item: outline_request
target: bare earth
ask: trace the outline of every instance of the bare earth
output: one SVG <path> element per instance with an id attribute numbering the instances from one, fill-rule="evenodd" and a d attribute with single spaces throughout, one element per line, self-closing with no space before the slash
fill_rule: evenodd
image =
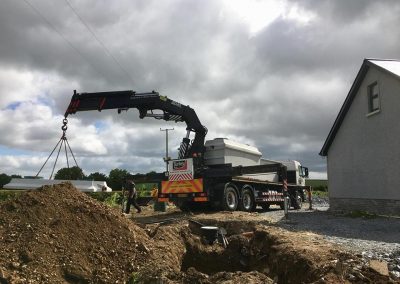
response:
<path id="1" fill-rule="evenodd" d="M 141 215 L 125 216 L 117 209 L 112 209 L 92 199 L 69 184 L 49 186 L 23 194 L 14 200 L 0 203 L 0 283 L 124 283 L 129 280 L 133 283 L 400 283 L 396 278 L 376 267 L 365 263 L 362 256 L 352 253 L 341 245 L 330 241 L 323 234 L 311 229 L 296 227 L 301 222 L 292 215 L 288 222 L 276 216 L 283 213 L 279 210 L 263 213 L 226 212 L 210 213 L 183 213 L 171 207 L 166 213 L 154 212 L 151 206 L 145 208 Z M 207 244 L 199 231 L 198 223 L 226 228 L 228 243 L 226 249 L 221 243 Z"/>

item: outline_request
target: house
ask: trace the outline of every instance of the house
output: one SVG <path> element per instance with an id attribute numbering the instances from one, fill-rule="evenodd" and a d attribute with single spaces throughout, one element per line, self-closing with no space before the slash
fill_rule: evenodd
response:
<path id="1" fill-rule="evenodd" d="M 330 198 L 330 208 L 334 211 L 345 211 L 364 210 L 372 213 L 400 215 L 400 61 L 395 60 L 365 59 L 358 73 L 320 152 L 321 156 L 327 156 L 328 185 Z"/>

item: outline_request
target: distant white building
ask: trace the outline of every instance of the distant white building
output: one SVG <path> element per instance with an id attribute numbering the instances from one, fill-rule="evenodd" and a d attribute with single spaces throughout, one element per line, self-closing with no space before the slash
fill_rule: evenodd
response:
<path id="1" fill-rule="evenodd" d="M 10 182 L 3 187 L 4 189 L 23 190 L 30 190 L 35 189 L 41 187 L 45 185 L 51 185 L 60 184 L 64 182 L 69 182 L 73 184 L 78 190 L 85 192 L 111 192 L 112 190 L 105 181 L 98 181 L 76 180 L 57 180 L 41 179 L 33 178 L 35 179 L 23 178 L 12 178 Z"/>
<path id="2" fill-rule="evenodd" d="M 338 211 L 363 210 L 375 213 L 400 215 L 400 61 L 396 60 L 365 59 L 346 98 L 344 103 L 320 152 L 320 156 L 327 156 L 328 184 L 331 210 Z"/>

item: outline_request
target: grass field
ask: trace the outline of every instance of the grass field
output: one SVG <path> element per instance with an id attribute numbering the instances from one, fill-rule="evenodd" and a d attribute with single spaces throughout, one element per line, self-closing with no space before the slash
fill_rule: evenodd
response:
<path id="1" fill-rule="evenodd" d="M 22 192 L 20 191 L 22 190 L 6 190 L 0 189 L 0 201 L 3 201 L 8 200 L 13 198 Z"/>
<path id="2" fill-rule="evenodd" d="M 318 191 L 327 192 L 328 190 L 328 182 L 327 180 L 313 179 L 309 179 L 305 181 L 307 186 L 311 186 L 313 189 L 313 191 Z"/>

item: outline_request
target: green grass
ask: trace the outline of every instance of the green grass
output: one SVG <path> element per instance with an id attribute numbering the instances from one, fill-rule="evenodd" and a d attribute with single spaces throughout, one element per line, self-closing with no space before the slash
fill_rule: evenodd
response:
<path id="1" fill-rule="evenodd" d="M 4 189 L 0 190 L 0 202 L 3 201 L 9 200 L 14 198 L 23 192 L 24 191 L 18 190 L 2 190 Z"/>
<path id="2" fill-rule="evenodd" d="M 306 186 L 310 186 L 316 191 L 328 191 L 328 180 L 312 179 L 306 179 Z"/>
<path id="3" fill-rule="evenodd" d="M 141 274 L 140 276 L 139 272 L 133 272 L 127 282 L 129 284 L 137 284 L 141 282 Z"/>
<path id="4" fill-rule="evenodd" d="M 158 184 L 157 183 L 153 183 L 139 182 L 137 183 L 136 184 L 136 188 L 138 193 L 138 197 L 149 197 L 153 196 L 151 194 L 153 188 L 158 188 Z"/>
<path id="5" fill-rule="evenodd" d="M 328 197 L 328 192 L 326 191 L 314 191 L 313 189 L 312 194 L 314 196 L 318 196 L 316 197 L 324 198 Z"/>

